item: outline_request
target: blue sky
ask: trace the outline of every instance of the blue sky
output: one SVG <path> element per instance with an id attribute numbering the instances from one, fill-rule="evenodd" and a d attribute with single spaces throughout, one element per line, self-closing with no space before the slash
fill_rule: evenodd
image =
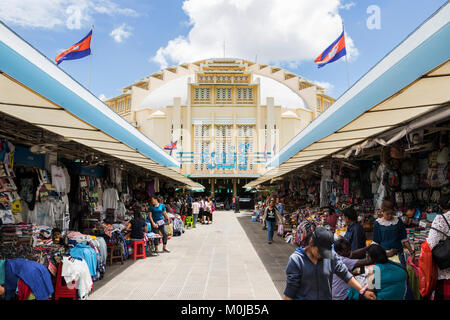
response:
<path id="1" fill-rule="evenodd" d="M 348 88 L 344 59 L 317 70 L 313 61 L 340 33 L 340 17 L 344 20 L 347 35 L 351 40 L 349 71 L 351 85 L 447 1 L 441 0 L 313 0 L 190 0 L 185 4 L 180 0 L 96 0 L 92 1 L 26 0 L 19 2 L 12 0 L 0 0 L 6 4 L 0 7 L 18 6 L 13 10 L 0 9 L 0 19 L 27 41 L 49 58 L 53 60 L 60 50 L 69 47 L 87 34 L 91 25 L 95 25 L 92 41 L 92 68 L 91 91 L 96 95 L 110 97 L 118 94 L 120 89 L 138 79 L 157 71 L 166 64 L 171 65 L 223 55 L 223 44 L 225 40 L 227 55 L 253 61 L 258 54 L 258 61 L 278 65 L 314 81 L 324 83 L 329 88 L 327 93 L 337 98 Z M 80 60 L 64 62 L 59 66 L 87 88 L 89 73 L 89 57 Z M 369 30 L 365 24 L 370 15 L 366 11 L 370 5 L 378 5 L 381 15 L 381 29 Z"/>

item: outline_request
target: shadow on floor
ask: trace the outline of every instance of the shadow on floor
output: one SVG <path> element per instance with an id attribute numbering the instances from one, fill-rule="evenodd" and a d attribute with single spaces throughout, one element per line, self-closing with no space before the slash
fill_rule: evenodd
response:
<path id="1" fill-rule="evenodd" d="M 274 234 L 274 241 L 272 244 L 268 244 L 267 237 L 267 231 L 262 229 L 262 223 L 251 222 L 251 215 L 248 216 L 242 216 L 237 218 L 242 227 L 246 233 L 255 250 L 263 263 L 280 295 L 284 297 L 283 293 L 285 288 L 286 280 L 285 268 L 286 268 L 290 255 L 295 251 L 295 247 L 291 244 L 287 244 L 284 239 Z"/>

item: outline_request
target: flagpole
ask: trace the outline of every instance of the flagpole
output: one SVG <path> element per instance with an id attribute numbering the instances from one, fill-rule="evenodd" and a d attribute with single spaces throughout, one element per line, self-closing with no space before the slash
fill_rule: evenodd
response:
<path id="1" fill-rule="evenodd" d="M 350 88 L 349 71 L 348 64 L 347 51 L 345 55 L 346 72 L 347 76 L 347 80 L 348 88 Z M 345 29 L 343 20 L 342 19 L 342 24 L 344 35 L 344 40 L 345 38 Z"/>
<path id="2" fill-rule="evenodd" d="M 91 91 L 91 81 L 92 65 L 92 52 L 91 50 L 90 55 L 89 61 L 90 59 L 89 68 L 89 75 L 88 86 L 88 90 Z M 92 33 L 93 35 L 94 26 L 93 24 L 92 27 Z"/>

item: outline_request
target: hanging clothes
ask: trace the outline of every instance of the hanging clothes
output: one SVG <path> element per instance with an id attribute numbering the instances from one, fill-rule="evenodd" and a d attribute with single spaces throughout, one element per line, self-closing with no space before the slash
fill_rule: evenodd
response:
<path id="1" fill-rule="evenodd" d="M 117 190 L 113 188 L 109 188 L 103 191 L 103 208 L 104 210 L 109 209 L 117 209 L 118 207 L 118 202 L 120 198 L 119 198 Z"/>
<path id="2" fill-rule="evenodd" d="M 154 190 L 156 193 L 160 192 L 159 178 L 155 177 L 157 178 L 154 178 Z"/>
<path id="3" fill-rule="evenodd" d="M 51 165 L 51 169 L 52 185 L 56 188 L 56 192 L 65 194 L 67 192 L 66 187 L 66 176 L 62 167 L 54 165 Z"/>

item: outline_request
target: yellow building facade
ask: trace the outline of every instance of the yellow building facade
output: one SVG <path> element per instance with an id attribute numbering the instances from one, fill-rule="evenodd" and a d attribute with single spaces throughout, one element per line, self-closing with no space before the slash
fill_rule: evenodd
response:
<path id="1" fill-rule="evenodd" d="M 325 94 L 324 89 L 301 77 L 278 67 L 254 63 L 245 60 L 224 58 L 222 59 L 210 59 L 168 68 L 144 78 L 122 89 L 122 94 L 104 101 L 106 104 L 161 147 L 176 142 L 177 146 L 171 153 L 181 164 L 181 173 L 203 184 L 212 194 L 237 193 L 241 186 L 264 173 L 266 162 L 297 134 L 333 103 L 334 99 Z"/>

